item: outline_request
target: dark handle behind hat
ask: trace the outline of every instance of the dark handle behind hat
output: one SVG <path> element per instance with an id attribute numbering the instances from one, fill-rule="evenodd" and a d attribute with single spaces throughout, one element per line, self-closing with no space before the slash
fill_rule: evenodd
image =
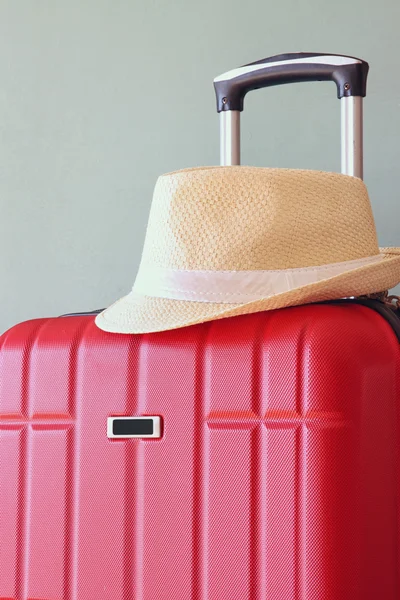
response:
<path id="1" fill-rule="evenodd" d="M 358 58 L 341 55 L 314 53 L 298 53 L 273 56 L 235 69 L 215 78 L 214 83 L 217 101 L 217 110 L 220 114 L 221 165 L 240 165 L 240 113 L 243 109 L 244 97 L 249 91 L 260 88 L 298 82 L 331 80 L 336 83 L 338 97 L 341 101 L 341 173 L 363 178 L 363 142 L 362 101 L 366 93 L 366 86 L 369 67 L 368 63 Z"/>
<path id="2" fill-rule="evenodd" d="M 369 67 L 368 63 L 358 58 L 340 55 L 309 53 L 292 53 L 278 55 L 248 64 L 223 74 L 214 79 L 214 86 L 216 91 L 218 112 L 233 110 L 243 111 L 244 96 L 251 90 L 290 83 L 312 81 L 325 81 L 330 80 L 336 82 L 338 98 L 353 96 L 365 97 L 367 78 Z"/>

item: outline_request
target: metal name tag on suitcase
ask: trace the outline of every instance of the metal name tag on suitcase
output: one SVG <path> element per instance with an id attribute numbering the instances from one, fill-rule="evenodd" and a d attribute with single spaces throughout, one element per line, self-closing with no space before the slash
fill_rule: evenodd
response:
<path id="1" fill-rule="evenodd" d="M 388 322 L 366 306 L 351 304 L 320 304 L 241 316 L 161 333 L 142 335 L 106 334 L 95 326 L 92 315 L 45 319 L 21 323 L 0 338 L 0 599 L 19 600 L 398 600 L 400 591 L 399 522 L 399 448 L 400 353 L 398 340 Z M 246 90 L 287 81 L 333 78 L 337 82 L 342 100 L 345 137 L 343 171 L 362 175 L 361 108 L 367 65 L 350 58 L 315 55 L 290 55 L 247 67 L 215 81 L 222 118 L 222 155 L 224 163 L 238 163 L 238 116 Z"/>

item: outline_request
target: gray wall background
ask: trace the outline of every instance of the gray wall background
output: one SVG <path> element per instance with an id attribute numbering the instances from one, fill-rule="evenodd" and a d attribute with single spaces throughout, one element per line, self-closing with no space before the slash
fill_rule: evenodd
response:
<path id="1" fill-rule="evenodd" d="M 370 62 L 368 94 L 365 104 L 365 176 L 374 209 L 380 245 L 400 245 L 400 207 L 398 186 L 400 117 L 399 36 L 400 8 L 399 0 L 313 0 L 247 1 L 183 0 L 0 0 L 0 332 L 20 320 L 106 306 L 131 289 L 139 261 L 154 183 L 159 174 L 184 167 L 218 163 L 218 124 L 212 81 L 215 75 L 248 62 L 281 52 L 314 51 L 353 54 Z M 247 164 L 339 170 L 339 107 L 333 83 L 299 85 L 260 91 L 247 97 L 243 121 L 243 162 Z"/>

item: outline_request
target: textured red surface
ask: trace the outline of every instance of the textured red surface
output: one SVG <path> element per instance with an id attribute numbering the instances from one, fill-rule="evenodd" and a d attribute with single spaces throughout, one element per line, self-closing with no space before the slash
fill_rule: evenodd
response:
<path id="1" fill-rule="evenodd" d="M 0 599 L 56 600 L 398 600 L 400 596 L 399 526 L 400 358 L 398 343 L 388 324 L 379 315 L 360 305 L 302 307 L 240 317 L 165 333 L 137 336 L 107 334 L 94 327 L 92 316 L 32 321 L 15 327 L 0 339 Z M 163 438 L 144 440 L 107 440 L 106 417 L 121 415 L 162 415 Z"/>

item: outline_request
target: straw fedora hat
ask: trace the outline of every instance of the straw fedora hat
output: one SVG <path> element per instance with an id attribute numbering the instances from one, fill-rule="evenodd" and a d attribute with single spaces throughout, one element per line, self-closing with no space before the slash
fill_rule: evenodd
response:
<path id="1" fill-rule="evenodd" d="M 132 291 L 96 317 L 96 325 L 106 332 L 141 333 L 162 331 L 232 316 L 334 299 L 363 295 L 389 289 L 400 283 L 400 248 L 379 248 L 367 188 L 360 179 L 335 173 L 312 171 L 234 166 L 186 169 L 161 176 L 156 183 L 141 263 Z"/>

